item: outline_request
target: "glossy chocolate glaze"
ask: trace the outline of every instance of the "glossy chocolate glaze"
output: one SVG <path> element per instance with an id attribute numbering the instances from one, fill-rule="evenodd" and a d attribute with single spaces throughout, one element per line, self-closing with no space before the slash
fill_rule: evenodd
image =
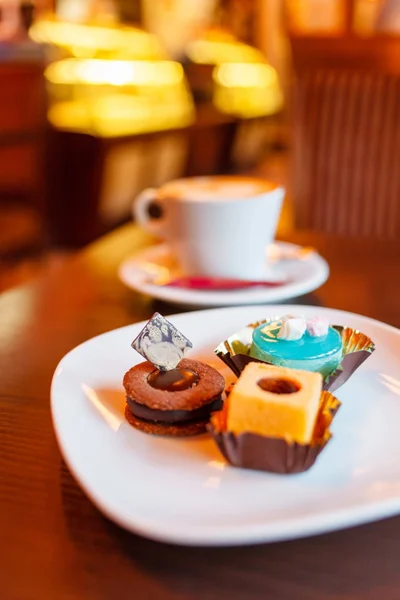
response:
<path id="1" fill-rule="evenodd" d="M 185 390 L 190 388 L 197 384 L 200 378 L 198 374 L 191 370 L 182 368 L 177 368 L 166 371 L 155 370 L 149 374 L 147 381 L 150 386 L 156 389 L 173 392 Z"/>

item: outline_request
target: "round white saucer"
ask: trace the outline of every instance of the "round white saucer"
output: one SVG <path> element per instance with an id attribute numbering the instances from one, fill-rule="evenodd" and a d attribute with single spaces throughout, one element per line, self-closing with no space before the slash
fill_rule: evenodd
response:
<path id="1" fill-rule="evenodd" d="M 168 244 L 162 244 L 148 248 L 127 259 L 119 267 L 119 277 L 129 288 L 160 300 L 177 304 L 197 306 L 223 306 L 279 302 L 298 297 L 314 290 L 321 286 L 327 279 L 329 275 L 329 268 L 327 262 L 315 251 L 301 255 L 301 246 L 280 241 L 273 244 L 274 256 L 298 256 L 294 258 L 283 258 L 266 265 L 266 279 L 284 279 L 288 282 L 278 287 L 265 288 L 258 287 L 226 291 L 208 291 L 178 288 L 159 285 L 153 281 L 164 272 L 174 273 L 176 268 L 176 260 Z"/>

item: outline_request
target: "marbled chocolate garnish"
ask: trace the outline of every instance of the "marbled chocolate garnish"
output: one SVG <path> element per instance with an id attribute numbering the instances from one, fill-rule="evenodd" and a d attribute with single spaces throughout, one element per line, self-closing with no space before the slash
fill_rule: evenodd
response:
<path id="1" fill-rule="evenodd" d="M 154 313 L 152 317 L 132 343 L 132 347 L 142 356 L 160 370 L 170 370 L 176 368 L 178 364 L 183 358 L 188 349 L 192 348 L 192 343 L 171 323 L 158 313 Z"/>

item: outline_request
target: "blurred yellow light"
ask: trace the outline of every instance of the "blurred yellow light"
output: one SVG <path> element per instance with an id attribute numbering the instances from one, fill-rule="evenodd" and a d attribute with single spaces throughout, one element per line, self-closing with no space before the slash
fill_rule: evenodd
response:
<path id="1" fill-rule="evenodd" d="M 71 46 L 70 51 L 74 57 L 79 58 L 94 58 L 96 54 L 96 49 L 92 48 L 83 48 L 79 46 Z"/>
<path id="2" fill-rule="evenodd" d="M 76 56 L 87 56 L 89 52 L 96 56 L 106 54 L 116 57 L 121 56 L 142 59 L 155 59 L 164 58 L 164 54 L 156 37 L 139 29 L 131 27 L 103 27 L 95 25 L 63 22 L 48 20 L 39 20 L 30 27 L 30 37 L 38 43 L 52 44 L 59 47 L 66 48 Z"/>
<path id="3" fill-rule="evenodd" d="M 52 125 L 63 130 L 80 131 L 104 137 L 108 137 L 146 133 L 186 127 L 193 122 L 194 114 L 193 106 L 187 98 L 178 96 L 165 103 L 149 102 L 142 98 L 136 98 L 124 95 L 114 96 L 111 95 L 92 100 L 86 99 L 62 102 L 57 103 L 49 109 L 48 118 Z"/>
<path id="4" fill-rule="evenodd" d="M 265 60 L 261 52 L 255 48 L 239 42 L 228 42 L 203 39 L 199 39 L 192 42 L 188 47 L 187 54 L 190 60 L 196 63 L 203 64 L 219 64 L 229 62 L 261 62 Z"/>
<path id="5" fill-rule="evenodd" d="M 245 118 L 264 116 L 274 114 L 282 108 L 283 102 L 283 97 L 276 71 L 269 65 L 265 63 L 226 63 L 214 68 L 213 75 L 215 86 L 213 100 L 218 109 L 223 112 Z"/>
<path id="6" fill-rule="evenodd" d="M 90 59 L 65 59 L 51 64 L 45 69 L 45 76 L 48 81 L 53 84 L 73 85 L 77 84 L 100 85 L 127 86 L 174 86 L 182 83 L 184 76 L 182 66 L 178 63 L 171 61 L 125 61 Z"/>
<path id="7" fill-rule="evenodd" d="M 187 87 L 182 65 L 171 61 L 131 61 L 69 58 L 52 63 L 45 69 L 45 76 L 48 83 L 50 106 L 47 119 L 58 129 L 84 132 L 105 137 L 128 135 L 187 127 L 194 119 L 194 109 L 192 97 Z"/>
<path id="8" fill-rule="evenodd" d="M 271 66 L 265 63 L 226 63 L 218 66 L 213 74 L 214 81 L 219 84 L 229 87 L 267 87 L 273 85 L 277 85 L 278 81 L 277 75 L 275 69 Z"/>

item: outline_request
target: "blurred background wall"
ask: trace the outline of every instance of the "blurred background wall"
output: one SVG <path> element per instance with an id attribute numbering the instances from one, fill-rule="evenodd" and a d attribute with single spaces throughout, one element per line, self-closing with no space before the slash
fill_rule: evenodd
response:
<path id="1" fill-rule="evenodd" d="M 280 180 L 287 186 L 292 225 L 380 236 L 397 235 L 399 183 L 397 177 L 399 114 L 400 1 L 394 0 L 182 0 L 0 0 L 0 268 L 5 286 L 14 281 L 4 276 L 32 263 L 34 268 L 49 256 L 59 255 L 83 245 L 130 219 L 132 200 L 143 189 L 180 176 L 249 172 Z"/>

